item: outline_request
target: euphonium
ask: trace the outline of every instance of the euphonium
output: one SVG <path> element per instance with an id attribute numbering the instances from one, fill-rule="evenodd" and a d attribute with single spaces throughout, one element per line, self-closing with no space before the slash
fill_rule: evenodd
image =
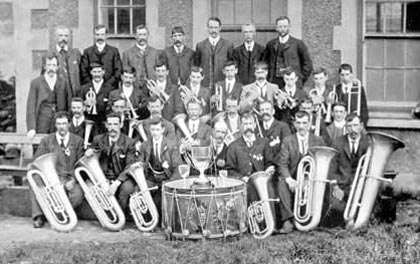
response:
<path id="1" fill-rule="evenodd" d="M 119 231 L 125 226 L 125 216 L 121 208 L 114 195 L 110 196 L 106 193 L 110 186 L 100 166 L 97 155 L 93 155 L 88 157 L 86 156 L 82 157 L 77 163 L 78 166 L 75 170 L 75 176 L 84 192 L 85 197 L 87 201 L 103 227 L 112 231 Z"/>
<path id="2" fill-rule="evenodd" d="M 90 135 L 93 127 L 94 125 L 94 121 L 88 120 L 84 120 L 85 124 L 84 141 L 84 145 L 85 149 L 87 148 L 90 143 L 89 142 Z"/>
<path id="3" fill-rule="evenodd" d="M 368 134 L 372 140 L 372 144 L 369 147 L 366 153 L 359 161 L 345 209 L 344 215 L 344 219 L 346 222 L 346 228 L 355 230 L 367 224 L 369 220 L 378 193 L 382 182 L 392 183 L 391 179 L 383 178 L 384 171 L 391 155 L 394 151 L 405 146 L 403 142 L 397 138 L 380 132 L 369 132 Z"/>
<path id="4" fill-rule="evenodd" d="M 39 157 L 31 164 L 31 168 L 27 173 L 27 179 L 44 214 L 53 229 L 62 232 L 69 232 L 77 225 L 77 217 L 73 208 L 66 194 L 63 186 L 60 181 L 58 174 L 55 167 L 57 156 L 53 152 L 48 154 L 45 154 Z"/>
<path id="5" fill-rule="evenodd" d="M 92 87 L 90 87 L 90 89 L 86 94 L 86 98 L 87 112 L 92 115 L 96 115 L 98 114 L 96 108 L 96 94 L 94 91 Z"/>
<path id="6" fill-rule="evenodd" d="M 353 95 L 356 95 L 357 97 L 356 113 L 360 116 L 361 110 L 361 100 L 362 86 L 360 80 L 356 79 L 354 79 L 352 83 L 352 86 L 349 92 L 348 93 L 347 111 L 348 113 L 355 112 L 351 110 L 352 103 L 352 99 Z"/>
<path id="7" fill-rule="evenodd" d="M 144 173 L 144 165 L 138 162 L 133 164 L 124 172 L 133 178 L 139 187 L 140 191 L 132 194 L 129 201 L 129 205 L 131 213 L 136 224 L 140 231 L 146 232 L 151 231 L 156 227 L 159 221 L 159 214 L 155 204 L 152 197 L 151 198 L 150 190 L 156 189 L 159 187 L 148 188 Z"/>
<path id="8" fill-rule="evenodd" d="M 279 201 L 279 198 L 275 199 L 270 199 L 268 193 L 268 184 L 270 184 L 272 176 L 265 172 L 257 172 L 252 174 L 249 180 L 255 185 L 260 201 L 256 201 L 249 205 L 248 210 L 248 221 L 250 230 L 253 235 L 256 239 L 263 239 L 269 236 L 273 233 L 275 226 L 275 221 L 273 213 L 270 206 L 270 201 Z"/>
<path id="9" fill-rule="evenodd" d="M 317 227 L 321 219 L 321 215 L 326 185 L 328 183 L 336 182 L 327 180 L 329 166 L 332 159 L 337 152 L 336 150 L 332 148 L 318 146 L 320 147 L 312 147 L 310 150 L 311 155 L 303 157 L 298 166 L 297 173 L 297 180 L 298 186 L 295 192 L 294 211 L 295 225 L 298 230 L 303 231 L 309 231 Z"/>

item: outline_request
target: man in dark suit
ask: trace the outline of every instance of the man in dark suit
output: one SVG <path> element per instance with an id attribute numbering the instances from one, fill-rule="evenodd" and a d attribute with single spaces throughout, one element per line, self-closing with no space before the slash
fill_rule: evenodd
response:
<path id="1" fill-rule="evenodd" d="M 43 67 L 45 73 L 31 81 L 27 102 L 26 122 L 28 133 L 28 137 L 32 138 L 37 133 L 51 133 L 54 129 L 54 124 L 53 122 L 55 111 L 68 111 L 70 108 L 71 99 L 72 97 L 71 92 L 65 81 L 57 75 L 58 63 L 58 59 L 56 55 L 52 54 L 47 54 Z"/>
<path id="2" fill-rule="evenodd" d="M 254 38 L 256 33 L 255 25 L 251 24 L 247 24 L 242 26 L 242 32 L 244 39 L 244 43 L 239 46 L 235 47 L 233 54 L 233 59 L 236 63 L 238 68 L 238 75 L 239 79 L 243 85 L 249 84 L 255 81 L 255 76 L 254 74 L 255 70 L 254 65 L 261 60 L 264 50 L 263 46 L 255 42 Z"/>
<path id="3" fill-rule="evenodd" d="M 78 136 L 83 139 L 85 144 L 84 143 L 85 149 L 92 140 L 97 133 L 97 131 L 96 127 L 92 121 L 88 120 L 85 119 L 84 110 L 84 104 L 82 99 L 78 97 L 74 97 L 72 98 L 71 107 L 71 111 L 72 117 L 69 128 L 69 132 Z M 89 136 L 88 138 L 85 138 L 86 125 L 89 122 L 93 123 L 91 125 Z"/>
<path id="4" fill-rule="evenodd" d="M 347 104 L 348 113 L 352 113 L 360 109 L 360 113 L 356 113 L 360 116 L 362 122 L 366 126 L 369 118 L 369 114 L 368 110 L 366 94 L 364 88 L 358 80 L 354 78 L 353 73 L 352 66 L 349 64 L 341 64 L 339 68 L 340 84 L 336 85 L 335 89 L 337 96 L 337 100 L 344 102 Z M 356 89 L 352 89 L 353 86 L 357 86 L 357 84 L 360 84 L 360 104 L 358 107 L 358 96 L 356 92 L 355 94 Z M 349 96 L 349 92 L 353 92 L 350 97 Z M 351 102 L 348 100 L 351 99 Z"/>
<path id="5" fill-rule="evenodd" d="M 326 133 L 323 138 L 326 143 L 330 146 L 334 145 L 336 140 L 347 133 L 346 128 L 346 120 L 347 113 L 346 104 L 343 102 L 339 101 L 332 106 L 332 112 L 333 122 L 329 125 L 328 125 L 326 129 Z"/>
<path id="6" fill-rule="evenodd" d="M 319 115 L 319 109 L 317 110 L 312 100 L 308 99 L 302 101 L 299 106 L 299 110 L 302 111 L 308 112 L 310 116 L 310 133 L 312 133 L 318 136 L 325 138 L 326 133 L 326 125 L 324 119 L 322 115 L 323 114 Z"/>
<path id="7" fill-rule="evenodd" d="M 297 87 L 301 89 L 310 75 L 313 69 L 312 62 L 306 46 L 303 41 L 295 38 L 289 35 L 290 23 L 290 19 L 284 16 L 276 19 L 276 29 L 279 34 L 279 37 L 268 42 L 265 49 L 264 56 L 265 60 L 269 66 L 269 75 L 268 80 L 279 85 L 280 89 L 285 85 L 283 77 L 286 70 L 291 70 L 295 71 L 299 79 L 297 85 Z"/>
<path id="8" fill-rule="evenodd" d="M 222 121 L 219 121 L 214 124 L 212 132 L 212 145 L 214 156 L 214 162 L 212 166 L 208 169 L 206 173 L 213 176 L 220 176 L 219 173 L 221 170 L 225 170 L 226 160 L 226 156 L 229 142 L 226 142 L 227 130 L 228 129 L 226 123 Z M 225 177 L 228 175 L 224 175 Z"/>
<path id="9" fill-rule="evenodd" d="M 123 54 L 123 67 L 134 67 L 136 71 L 136 85 L 143 87 L 146 83 L 146 79 L 155 79 L 156 77 L 154 69 L 159 60 L 159 55 L 158 50 L 148 45 L 148 40 L 149 32 L 147 27 L 143 25 L 138 25 L 136 28 L 136 35 L 135 33 L 136 42 L 134 46 L 127 50 Z"/>
<path id="10" fill-rule="evenodd" d="M 94 155 L 94 150 L 99 151 L 99 162 L 102 170 L 107 178 L 111 183 L 108 193 L 112 195 L 116 194 L 117 199 L 121 207 L 124 211 L 127 209 L 129 197 L 135 190 L 136 185 L 133 179 L 122 173 L 127 168 L 136 161 L 135 151 L 135 144 L 133 140 L 127 136 L 121 133 L 121 121 L 120 116 L 116 113 L 110 113 L 106 119 L 106 125 L 108 132 L 95 137 L 89 149 L 85 153 L 86 156 Z"/>
<path id="11" fill-rule="evenodd" d="M 228 137 L 228 142 L 232 141 L 240 137 L 241 135 L 241 119 L 239 113 L 239 101 L 237 98 L 229 97 L 226 100 L 226 114 L 224 117 L 224 121 L 226 124 L 228 129 L 227 133 L 228 133 L 227 139 Z"/>
<path id="12" fill-rule="evenodd" d="M 223 75 L 222 71 L 223 67 L 225 61 L 232 59 L 233 51 L 233 45 L 230 41 L 220 37 L 221 26 L 221 22 L 219 18 L 215 17 L 209 18 L 207 23 L 209 36 L 208 38 L 198 43 L 196 47 L 195 60 L 195 65 L 196 65 L 204 69 L 204 75 L 203 86 L 213 88 L 216 82 L 223 79 Z"/>
<path id="13" fill-rule="evenodd" d="M 35 158 L 39 157 L 44 154 L 53 153 L 57 156 L 57 161 L 54 165 L 61 183 L 63 184 L 67 195 L 73 208 L 79 206 L 82 202 L 84 197 L 83 192 L 80 186 L 76 181 L 74 177 L 74 171 L 76 162 L 83 156 L 83 140 L 79 137 L 69 132 L 70 118 L 66 112 L 58 112 L 55 114 L 54 121 L 55 127 L 57 132 L 50 134 L 42 139 L 35 155 Z M 45 218 L 41 209 L 32 192 L 31 191 L 32 210 L 33 224 L 35 228 L 42 228 L 45 223 Z"/>
<path id="14" fill-rule="evenodd" d="M 195 54 L 193 50 L 185 45 L 185 36 L 184 29 L 180 26 L 175 26 L 172 30 L 172 39 L 173 45 L 164 49 L 161 55 L 161 60 L 163 60 L 168 67 L 169 73 L 169 80 L 174 84 L 180 84 L 185 85 L 190 74 L 190 69 L 194 64 Z"/>
<path id="15" fill-rule="evenodd" d="M 119 79 L 121 75 L 122 64 L 119 52 L 117 48 L 107 44 L 106 41 L 108 30 L 105 25 L 100 24 L 94 27 L 94 34 L 95 44 L 92 46 L 85 49 L 82 56 L 80 68 L 81 74 L 81 80 L 83 85 L 91 81 L 90 66 L 91 63 L 95 62 L 103 65 L 105 70 L 104 79 L 105 83 L 114 87 L 114 88 L 118 88 Z"/>

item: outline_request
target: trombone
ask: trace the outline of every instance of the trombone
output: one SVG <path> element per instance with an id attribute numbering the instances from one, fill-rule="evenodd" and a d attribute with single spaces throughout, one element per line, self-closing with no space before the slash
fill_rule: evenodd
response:
<path id="1" fill-rule="evenodd" d="M 355 112 L 353 111 L 352 110 L 352 100 L 353 95 L 356 95 L 357 96 L 357 100 L 356 111 L 355 111 L 359 117 L 360 116 L 361 108 L 361 100 L 362 86 L 360 80 L 359 80 L 355 78 L 352 82 L 352 86 L 348 92 L 347 111 L 348 113 Z"/>
<path id="2" fill-rule="evenodd" d="M 332 105 L 336 102 L 338 101 L 338 96 L 336 90 L 336 86 L 334 83 L 332 91 L 329 92 L 328 96 L 326 112 L 325 121 L 327 123 L 331 123 L 332 121 Z"/>

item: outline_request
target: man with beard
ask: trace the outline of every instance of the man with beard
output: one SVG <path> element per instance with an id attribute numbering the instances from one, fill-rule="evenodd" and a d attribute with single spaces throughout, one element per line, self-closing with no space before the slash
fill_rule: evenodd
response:
<path id="1" fill-rule="evenodd" d="M 175 26 L 172 30 L 172 39 L 173 45 L 164 49 L 161 58 L 165 63 L 168 67 L 169 73 L 169 80 L 174 84 L 180 84 L 185 85 L 189 76 L 191 67 L 194 65 L 194 51 L 190 48 L 185 45 L 185 36 L 184 29 L 180 26 Z"/>
<path id="2" fill-rule="evenodd" d="M 219 18 L 215 17 L 208 18 L 207 24 L 209 37 L 206 39 L 198 43 L 196 47 L 195 60 L 195 64 L 203 69 L 204 73 L 203 86 L 213 89 L 216 82 L 223 79 L 223 75 L 222 71 L 225 61 L 232 59 L 233 49 L 233 44 L 228 40 L 221 38 L 220 33 L 222 24 Z"/>
<path id="3" fill-rule="evenodd" d="M 84 106 L 83 101 L 81 98 L 77 97 L 73 97 L 72 100 L 71 105 L 71 109 L 72 117 L 69 128 L 70 133 L 74 134 L 78 136 L 83 139 L 85 139 L 85 131 L 87 122 L 86 121 L 84 114 Z M 96 134 L 97 129 L 96 129 L 95 125 L 92 125 L 91 131 L 89 135 L 88 142 L 91 142 L 94 137 Z"/>
<path id="4" fill-rule="evenodd" d="M 95 62 L 100 64 L 104 66 L 105 73 L 103 77 L 106 84 L 111 86 L 116 89 L 118 86 L 119 79 L 121 75 L 122 65 L 120 56 L 119 52 L 117 48 L 109 45 L 106 43 L 108 30 L 105 25 L 100 24 L 94 27 L 94 34 L 95 44 L 92 46 L 85 49 L 82 56 L 80 68 L 81 72 L 81 76 L 82 84 L 90 83 L 91 79 L 90 68 L 91 63 Z"/>
<path id="5" fill-rule="evenodd" d="M 256 34 L 256 30 L 255 25 L 251 24 L 247 24 L 242 26 L 242 32 L 244 40 L 244 43 L 234 49 L 233 54 L 233 59 L 236 63 L 238 67 L 238 75 L 239 79 L 243 85 L 246 85 L 255 82 L 255 76 L 254 74 L 255 70 L 254 66 L 257 62 L 261 60 L 264 51 L 264 47 L 260 44 L 256 43 L 254 39 Z"/>
<path id="6" fill-rule="evenodd" d="M 116 194 L 117 199 L 121 207 L 124 211 L 127 209 L 129 197 L 135 190 L 136 185 L 134 180 L 126 175 L 123 171 L 136 161 L 135 151 L 135 144 L 133 140 L 127 136 L 121 133 L 121 117 L 116 113 L 107 114 L 106 123 L 107 133 L 102 134 L 95 137 L 89 149 L 85 153 L 86 156 L 94 155 L 94 150 L 99 151 L 99 161 L 101 168 L 105 175 L 107 180 L 111 182 L 108 194 L 112 195 Z"/>
<path id="7" fill-rule="evenodd" d="M 147 79 L 156 79 L 154 68 L 159 60 L 159 54 L 157 50 L 149 45 L 148 44 L 148 40 L 149 32 L 147 27 L 143 25 L 138 25 L 136 28 L 136 32 L 135 36 L 136 40 L 136 44 L 132 47 L 123 53 L 123 67 L 134 67 L 137 73 L 136 78 L 136 84 L 140 86 L 140 87 L 144 87 Z"/>
<path id="8" fill-rule="evenodd" d="M 265 49 L 264 56 L 265 60 L 269 66 L 269 73 L 268 80 L 279 85 L 280 88 L 284 87 L 285 83 L 283 77 L 286 70 L 292 70 L 296 72 L 298 79 L 297 87 L 301 89 L 310 75 L 313 69 L 312 62 L 306 46 L 303 41 L 289 35 L 290 25 L 290 19 L 284 16 L 276 19 L 276 30 L 279 34 L 279 37 L 268 42 Z"/>
<path id="9" fill-rule="evenodd" d="M 74 48 L 69 48 L 70 28 L 63 26 L 57 26 L 55 33 L 56 46 L 50 51 L 58 57 L 58 63 L 59 67 L 57 72 L 58 76 L 64 80 L 72 92 L 72 96 L 76 96 L 79 91 L 80 87 L 80 70 L 79 70 L 81 59 L 81 54 L 79 50 Z M 45 58 L 42 59 L 45 60 Z"/>
<path id="10" fill-rule="evenodd" d="M 215 176 L 219 176 L 219 172 L 224 169 L 225 171 L 226 157 L 228 147 L 228 143 L 226 142 L 226 138 L 228 129 L 226 123 L 222 121 L 217 121 L 214 125 L 212 132 L 212 145 L 214 153 L 214 164 L 208 169 L 207 174 Z"/>
<path id="11" fill-rule="evenodd" d="M 105 129 L 104 125 L 105 121 L 107 104 L 109 99 L 109 95 L 112 90 L 114 90 L 114 87 L 106 83 L 103 78 L 105 73 L 104 65 L 97 63 L 91 63 L 90 67 L 91 81 L 90 81 L 82 86 L 80 92 L 80 97 L 84 100 L 86 108 L 85 110 L 87 119 L 94 121 L 99 134 L 100 133 L 104 133 Z"/>
<path id="12" fill-rule="evenodd" d="M 333 122 L 326 128 L 326 132 L 324 138 L 325 142 L 330 146 L 334 145 L 337 138 L 346 134 L 346 120 L 345 120 L 347 115 L 346 104 L 342 102 L 339 101 L 332 106 L 332 110 Z"/>
<path id="13" fill-rule="evenodd" d="M 80 186 L 74 178 L 74 171 L 76 162 L 83 156 L 83 140 L 79 137 L 69 132 L 70 118 L 66 112 L 58 112 L 55 114 L 54 121 L 55 127 L 57 132 L 50 134 L 42 139 L 35 155 L 35 159 L 45 154 L 54 153 L 57 158 L 57 161 L 54 165 L 61 183 L 63 184 L 67 195 L 73 208 L 79 206 L 82 202 L 84 197 L 83 192 Z M 32 192 L 31 193 L 32 210 L 33 224 L 34 228 L 42 228 L 45 223 L 45 218 L 41 209 Z"/>
<path id="14" fill-rule="evenodd" d="M 37 133 L 51 133 L 53 130 L 53 122 L 55 111 L 68 111 L 71 100 L 71 92 L 65 81 L 58 76 L 57 77 L 58 61 L 57 55 L 49 54 L 45 57 L 45 63 L 43 66 L 44 70 L 44 74 L 31 81 L 27 102 L 27 108 L 26 121 L 28 133 L 28 137 L 32 138 Z"/>

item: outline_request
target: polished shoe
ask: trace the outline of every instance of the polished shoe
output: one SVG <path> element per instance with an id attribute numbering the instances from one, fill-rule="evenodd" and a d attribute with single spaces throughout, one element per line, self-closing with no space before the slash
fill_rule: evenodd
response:
<path id="1" fill-rule="evenodd" d="M 277 232 L 280 234 L 286 234 L 291 233 L 294 229 L 294 227 L 291 221 L 289 220 L 284 222 L 282 228 Z"/>
<path id="2" fill-rule="evenodd" d="M 38 216 L 34 218 L 33 223 L 33 227 L 36 228 L 40 228 L 44 227 L 45 223 L 45 220 L 43 216 Z"/>

